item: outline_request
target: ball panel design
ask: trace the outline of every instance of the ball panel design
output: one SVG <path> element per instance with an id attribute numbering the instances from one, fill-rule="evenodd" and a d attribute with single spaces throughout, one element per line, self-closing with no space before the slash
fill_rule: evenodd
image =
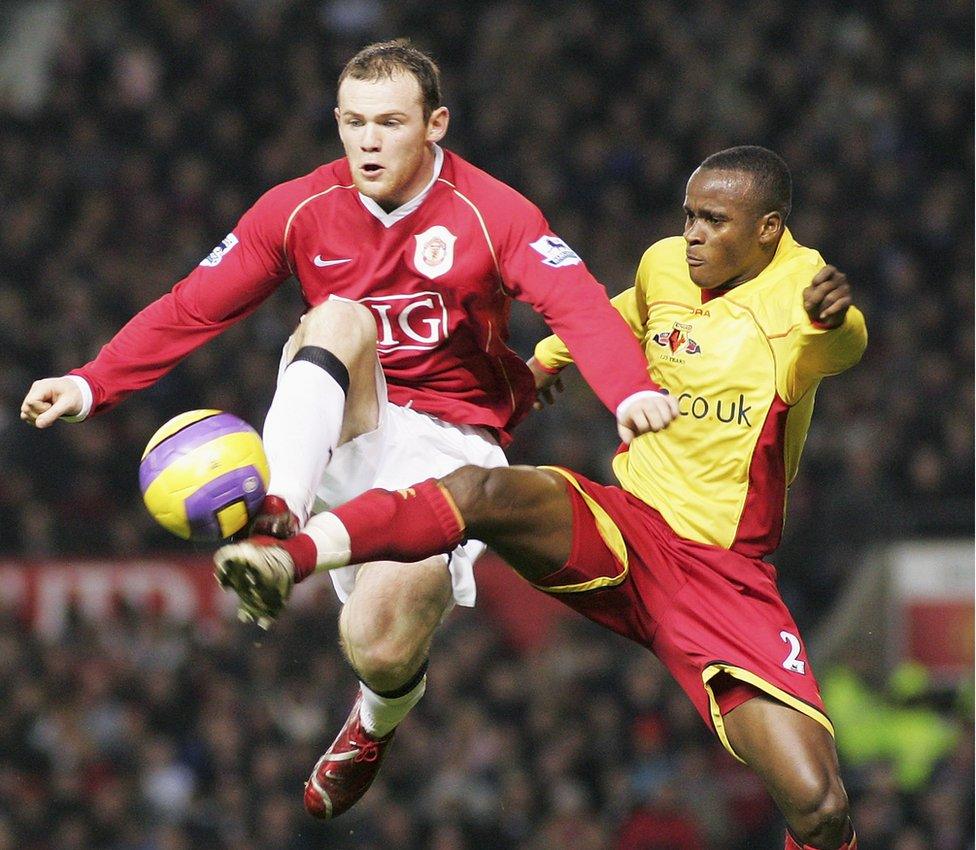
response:
<path id="1" fill-rule="evenodd" d="M 245 527 L 250 517 L 255 516 L 265 494 L 265 487 L 258 469 L 251 464 L 230 471 L 200 486 L 185 500 L 186 512 L 192 539 L 211 540 L 229 536 Z M 238 510 L 228 510 L 236 506 Z"/>
<path id="2" fill-rule="evenodd" d="M 216 517 L 222 539 L 227 538 L 244 528 L 250 522 L 250 515 L 246 504 L 238 501 L 216 512 Z"/>
<path id="3" fill-rule="evenodd" d="M 200 409 L 182 413 L 169 420 L 154 433 L 148 442 L 141 459 L 143 459 L 160 443 L 177 432 L 201 420 L 221 414 L 221 411 L 213 409 Z"/>
<path id="4" fill-rule="evenodd" d="M 147 489 L 160 473 L 181 461 L 181 457 L 188 455 L 205 444 L 230 435 L 245 435 L 251 438 L 251 446 L 255 445 L 263 457 L 263 450 L 259 436 L 251 426 L 230 414 L 211 411 L 212 415 L 191 422 L 178 429 L 172 430 L 150 450 L 144 453 L 140 468 L 140 485 L 143 490 Z M 219 448 L 215 445 L 214 452 L 225 451 L 222 442 Z M 245 447 L 242 452 L 254 452 L 255 448 Z M 196 411 L 193 413 L 205 413 L 208 411 Z M 249 456 L 242 453 L 240 457 Z"/>
<path id="5" fill-rule="evenodd" d="M 187 516 L 184 501 L 180 493 L 175 493 L 162 487 L 150 487 L 142 495 L 147 508 L 152 516 L 166 529 L 182 539 L 190 539 L 191 531 Z M 184 488 L 183 497 L 192 494 L 193 487 L 191 485 Z"/>
<path id="6" fill-rule="evenodd" d="M 256 515 L 266 493 L 269 471 L 260 436 L 246 423 L 231 414 L 214 411 L 192 411 L 176 417 L 156 432 L 140 463 L 140 483 L 147 508 L 160 524 L 181 538 L 203 541 L 217 541 L 240 531 Z"/>

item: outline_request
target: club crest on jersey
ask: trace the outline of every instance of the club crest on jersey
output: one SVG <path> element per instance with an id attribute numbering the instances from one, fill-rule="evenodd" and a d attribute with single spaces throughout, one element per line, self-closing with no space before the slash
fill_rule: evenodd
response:
<path id="1" fill-rule="evenodd" d="M 702 353 L 698 343 L 689 336 L 687 332 L 691 330 L 692 326 L 675 322 L 671 330 L 657 333 L 653 337 L 653 341 L 659 346 L 670 349 L 673 354 L 683 353 L 691 355 Z"/>
<path id="2" fill-rule="evenodd" d="M 582 262 L 580 257 L 561 239 L 553 235 L 543 235 L 534 242 L 530 243 L 530 247 L 543 256 L 542 264 L 555 268 L 576 265 Z"/>
<path id="3" fill-rule="evenodd" d="M 434 279 L 446 273 L 452 268 L 454 260 L 454 247 L 457 237 L 445 227 L 440 225 L 435 225 L 422 233 L 415 236 L 416 242 L 414 257 L 414 264 L 417 271 L 430 279 Z"/>
<path id="4" fill-rule="evenodd" d="M 219 245 L 215 247 L 207 257 L 198 264 L 204 267 L 215 267 L 221 262 L 224 256 L 238 244 L 238 239 L 231 231 L 222 241 Z"/>

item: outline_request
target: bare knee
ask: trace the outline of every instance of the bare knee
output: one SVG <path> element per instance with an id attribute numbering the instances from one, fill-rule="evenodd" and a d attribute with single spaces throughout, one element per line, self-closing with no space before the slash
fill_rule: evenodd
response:
<path id="1" fill-rule="evenodd" d="M 359 678 L 373 689 L 379 692 L 394 690 L 410 679 L 420 667 L 427 653 L 417 653 L 403 644 L 390 640 L 383 640 L 368 642 L 357 641 L 354 636 L 343 636 L 343 646 L 349 662 Z"/>
<path id="2" fill-rule="evenodd" d="M 479 513 L 485 509 L 490 493 L 495 494 L 505 486 L 493 474 L 496 470 L 466 464 L 442 479 L 443 485 L 447 488 L 468 525 L 479 520 Z"/>
<path id="3" fill-rule="evenodd" d="M 832 850 L 844 841 L 849 819 L 849 807 L 847 795 L 839 778 L 835 776 L 824 776 L 810 779 L 797 785 L 784 813 L 792 830 L 803 843 Z"/>
<path id="4" fill-rule="evenodd" d="M 383 633 L 382 624 L 377 622 L 365 623 L 361 620 L 340 616 L 340 638 L 345 655 L 359 678 L 375 690 L 382 692 L 395 689 L 411 678 L 421 666 L 427 655 L 429 644 L 429 636 L 413 635 L 411 639 Z"/>
<path id="5" fill-rule="evenodd" d="M 357 302 L 335 299 L 330 299 L 311 309 L 304 317 L 295 335 L 295 346 L 314 345 L 327 348 L 342 359 L 347 360 L 359 353 L 370 352 L 375 349 L 377 334 L 375 321 L 370 310 Z"/>

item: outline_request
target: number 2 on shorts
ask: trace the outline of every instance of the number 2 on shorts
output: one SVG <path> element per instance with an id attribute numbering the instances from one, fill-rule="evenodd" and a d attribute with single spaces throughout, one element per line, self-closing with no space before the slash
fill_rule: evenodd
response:
<path id="1" fill-rule="evenodd" d="M 790 646 L 790 652 L 781 665 L 786 669 L 801 674 L 805 674 L 805 662 L 801 661 L 798 657 L 801 651 L 801 645 L 798 637 L 790 632 L 784 630 L 780 632 L 781 639 Z"/>

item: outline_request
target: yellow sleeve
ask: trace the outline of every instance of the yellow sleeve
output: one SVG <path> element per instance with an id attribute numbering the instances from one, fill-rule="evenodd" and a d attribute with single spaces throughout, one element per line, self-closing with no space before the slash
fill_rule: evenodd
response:
<path id="1" fill-rule="evenodd" d="M 560 338 L 555 335 L 551 335 L 537 342 L 534 351 L 534 355 L 537 361 L 546 369 L 553 372 L 558 371 L 573 361 L 568 349 Z"/>
<path id="2" fill-rule="evenodd" d="M 646 304 L 638 304 L 639 300 L 636 296 L 636 287 L 632 287 L 611 299 L 611 303 L 618 311 L 630 327 L 639 342 L 643 344 L 644 322 L 642 314 L 646 317 Z M 555 334 L 538 341 L 534 351 L 534 356 L 544 368 L 556 371 L 573 362 L 573 358 L 563 341 Z"/>
<path id="3" fill-rule="evenodd" d="M 835 329 L 827 330 L 815 327 L 808 319 L 802 322 L 798 331 L 792 335 L 787 372 L 785 376 L 784 401 L 788 404 L 794 404 L 813 386 L 824 377 L 841 373 L 856 364 L 861 358 L 867 343 L 867 330 L 863 314 L 854 306 L 848 309 L 844 323 Z"/>
<path id="4" fill-rule="evenodd" d="M 631 329 L 639 343 L 643 348 L 647 317 L 647 302 L 646 289 L 659 242 L 654 244 L 644 252 L 636 272 L 635 285 L 612 298 L 611 302 Z M 536 359 L 543 367 L 552 371 L 557 371 L 573 361 L 568 349 L 558 336 L 552 335 L 542 340 L 536 345 L 534 353 Z"/>

